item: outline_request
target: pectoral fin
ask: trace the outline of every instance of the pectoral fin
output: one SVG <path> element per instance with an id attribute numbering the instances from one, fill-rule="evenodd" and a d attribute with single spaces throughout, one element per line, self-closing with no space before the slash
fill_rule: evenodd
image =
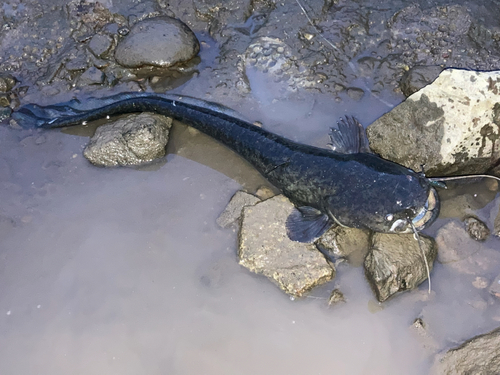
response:
<path id="1" fill-rule="evenodd" d="M 289 238 L 294 241 L 306 243 L 312 243 L 318 238 L 327 230 L 332 226 L 332 222 L 328 216 L 315 208 L 307 206 L 303 206 L 293 211 L 287 219 L 286 224 L 287 233 Z"/>

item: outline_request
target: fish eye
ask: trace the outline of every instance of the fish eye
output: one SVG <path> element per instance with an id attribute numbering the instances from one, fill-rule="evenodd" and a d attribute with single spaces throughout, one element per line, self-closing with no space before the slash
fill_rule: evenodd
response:
<path id="1" fill-rule="evenodd" d="M 392 214 L 387 214 L 385 217 L 386 220 L 390 222 L 391 221 L 394 219 L 394 215 Z"/>
<path id="2" fill-rule="evenodd" d="M 407 221 L 403 219 L 397 219 L 392 225 L 390 229 L 391 232 L 399 232 L 401 233 L 406 231 L 407 229 Z"/>

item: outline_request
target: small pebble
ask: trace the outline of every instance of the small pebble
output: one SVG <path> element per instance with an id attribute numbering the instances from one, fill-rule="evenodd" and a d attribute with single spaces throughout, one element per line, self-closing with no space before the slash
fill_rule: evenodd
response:
<path id="1" fill-rule="evenodd" d="M 472 238 L 477 241 L 485 241 L 488 237 L 490 235 L 490 231 L 484 222 L 483 222 L 476 217 L 472 216 L 468 216 L 463 220 L 466 226 L 466 230 L 470 236 Z"/>

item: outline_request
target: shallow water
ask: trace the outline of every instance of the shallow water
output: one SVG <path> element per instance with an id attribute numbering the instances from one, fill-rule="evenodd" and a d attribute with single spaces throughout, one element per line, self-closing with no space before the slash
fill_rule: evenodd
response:
<path id="1" fill-rule="evenodd" d="M 485 291 L 471 285 L 478 275 L 492 281 L 500 271 L 499 240 L 493 237 L 479 246 L 488 256 L 489 268 L 472 274 L 460 272 L 449 265 L 436 264 L 432 273 L 433 293 L 428 297 L 426 282 L 417 291 L 402 294 L 381 305 L 376 302 L 360 268 L 341 263 L 335 281 L 314 291 L 308 298 L 292 301 L 265 278 L 250 273 L 236 263 L 237 233 L 218 228 L 214 222 L 234 192 L 244 187 L 252 192 L 266 182 L 244 161 L 208 138 L 177 124 L 165 160 L 149 168 L 102 169 L 90 165 L 81 155 L 88 138 L 57 131 L 37 132 L 0 127 L 0 287 L 0 374 L 271 374 L 427 374 L 434 352 L 499 326 L 500 304 Z M 252 120 L 262 121 L 267 129 L 301 142 L 322 146 L 328 142 L 328 129 L 339 116 L 353 113 L 366 125 L 390 109 L 386 103 L 396 105 L 401 98 L 368 96 L 356 103 L 342 96 L 339 101 L 306 92 L 273 101 L 272 91 L 258 75 L 251 78 L 253 101 L 236 108 Z M 203 72 L 176 91 L 194 97 L 205 84 Z M 426 322 L 433 340 L 427 342 L 408 328 L 418 316 Z M 328 309 L 326 299 L 333 288 L 340 287 L 348 303 Z M 498 200 L 477 213 L 491 225 L 498 208 Z M 430 230 L 431 234 L 452 219 L 443 218 Z M 483 191 L 472 184 L 468 192 Z"/>
<path id="2" fill-rule="evenodd" d="M 243 185 L 252 190 L 264 182 L 245 162 L 206 137 L 177 125 L 166 161 L 146 170 L 95 168 L 80 154 L 88 138 L 55 131 L 37 132 L 1 128 L 2 149 L 0 166 L 2 196 L 0 298 L 0 374 L 34 373 L 181 374 L 244 374 L 267 373 L 423 374 L 427 372 L 431 352 L 423 347 L 422 340 L 408 328 L 416 317 L 423 317 L 440 348 L 495 327 L 500 316 L 499 304 L 484 292 L 471 286 L 474 276 L 460 274 L 445 265 L 436 264 L 433 273 L 433 295 L 427 297 L 425 282 L 419 291 L 403 294 L 382 305 L 376 303 L 360 269 L 341 264 L 336 279 L 304 300 L 292 301 L 264 278 L 250 273 L 236 264 L 236 232 L 217 228 L 215 220 L 233 193 Z M 267 106 L 265 120 L 268 128 L 302 141 L 317 144 L 327 139 L 319 134 L 328 128 L 328 108 L 302 114 L 303 106 L 290 105 L 286 110 L 293 124 L 289 128 L 275 122 L 282 108 L 276 110 Z M 344 305 L 328 309 L 325 298 L 334 287 L 340 287 L 349 302 Z M 498 240 L 492 239 L 481 246 L 498 248 Z M 318 98 L 309 97 L 309 102 L 320 102 Z M 344 113 L 340 107 L 333 118 Z"/>

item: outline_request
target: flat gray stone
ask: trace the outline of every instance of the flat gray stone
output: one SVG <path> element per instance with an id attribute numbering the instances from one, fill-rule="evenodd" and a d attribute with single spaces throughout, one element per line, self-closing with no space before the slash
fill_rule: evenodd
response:
<path id="1" fill-rule="evenodd" d="M 478 375 L 491 375 L 500 373 L 500 327 L 488 333 L 477 336 L 463 343 L 459 346 L 449 350 L 443 355 L 437 356 L 431 370 L 431 374 L 440 375 L 453 375 L 457 374 Z"/>
<path id="2" fill-rule="evenodd" d="M 378 300 L 382 302 L 386 300 L 397 292 L 414 289 L 427 278 L 427 272 L 425 263 L 420 249 L 418 243 L 413 234 L 394 234 L 374 233 L 372 237 L 372 245 L 370 251 L 366 257 L 364 262 L 365 274 Z M 429 268 L 432 271 L 434 261 L 437 255 L 437 247 L 434 240 L 430 237 L 420 234 L 420 241 L 428 262 Z"/>
<path id="3" fill-rule="evenodd" d="M 79 77 L 78 82 L 78 86 L 95 85 L 102 84 L 104 81 L 105 74 L 101 71 L 95 67 L 92 67 L 88 69 Z"/>
<path id="4" fill-rule="evenodd" d="M 313 244 L 307 244 L 291 241 L 287 235 L 285 225 L 286 219 L 294 209 L 293 205 L 284 195 L 279 195 L 259 203 L 254 206 L 248 206 L 243 208 L 242 222 L 239 237 L 239 263 L 253 272 L 266 276 L 288 294 L 295 297 L 299 297 L 314 287 L 335 278 L 335 270 Z"/>
<path id="5" fill-rule="evenodd" d="M 134 25 L 127 36 L 119 42 L 115 50 L 115 59 L 120 65 L 131 68 L 137 68 L 143 66 L 169 67 L 175 64 L 187 61 L 196 56 L 199 51 L 199 43 L 194 33 L 182 22 L 174 18 L 168 17 L 156 17 L 143 20 Z"/>
<path id="6" fill-rule="evenodd" d="M 89 42 L 88 47 L 93 54 L 97 57 L 100 57 L 105 54 L 109 51 L 111 47 L 113 42 L 111 38 L 107 35 L 97 34 L 93 36 Z"/>
<path id="7" fill-rule="evenodd" d="M 168 139 L 169 130 L 172 123 L 171 119 L 163 116 L 147 113 L 141 113 L 128 116 L 124 118 L 97 128 L 95 133 L 84 151 L 84 156 L 92 163 L 99 166 L 122 166 L 146 164 L 157 158 L 162 158 L 165 154 L 165 149 Z"/>
<path id="8" fill-rule="evenodd" d="M 227 206 L 217 219 L 216 222 L 221 228 L 226 228 L 237 222 L 241 216 L 242 211 L 243 207 L 248 206 L 252 206 L 261 201 L 259 198 L 251 194 L 247 193 L 243 191 L 237 191 L 233 196 Z"/>

